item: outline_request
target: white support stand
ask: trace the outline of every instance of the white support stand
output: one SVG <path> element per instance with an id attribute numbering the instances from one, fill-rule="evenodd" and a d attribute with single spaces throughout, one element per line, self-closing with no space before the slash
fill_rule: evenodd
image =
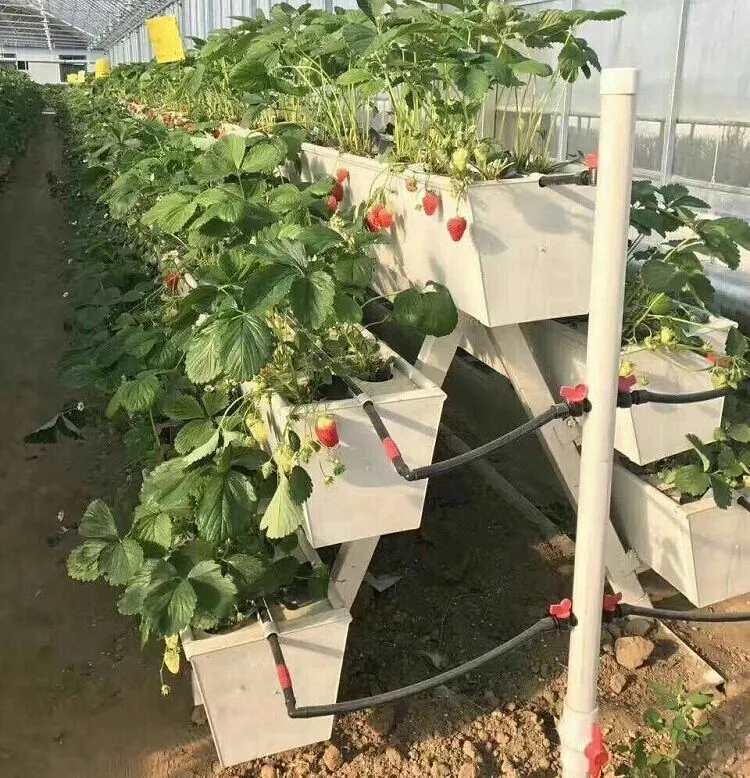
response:
<path id="1" fill-rule="evenodd" d="M 583 425 L 576 550 L 572 601 L 576 621 L 571 631 L 566 699 L 559 726 L 562 778 L 599 778 L 607 758 L 598 727 L 598 676 L 607 533 L 614 451 L 615 422 L 632 173 L 637 81 L 637 70 L 622 68 L 602 71 L 601 80 L 600 162 L 594 226 L 592 273 L 586 365 L 588 395 L 592 408 Z"/>
<path id="2" fill-rule="evenodd" d="M 345 543 L 341 545 L 331 571 L 331 582 L 346 607 L 351 608 L 376 548 L 380 536 L 375 536 Z"/>

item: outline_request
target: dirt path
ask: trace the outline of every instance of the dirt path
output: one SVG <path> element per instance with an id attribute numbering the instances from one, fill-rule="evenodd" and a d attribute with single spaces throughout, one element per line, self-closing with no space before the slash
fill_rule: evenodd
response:
<path id="1" fill-rule="evenodd" d="M 49 195 L 45 174 L 61 168 L 61 148 L 54 126 L 48 121 L 28 156 L 17 165 L 0 197 L 0 373 L 2 446 L 0 454 L 0 616 L 0 778 L 206 778 L 217 775 L 257 778 L 498 778 L 551 778 L 557 774 L 554 719 L 559 709 L 566 662 L 566 636 L 552 636 L 500 665 L 493 665 L 431 695 L 376 714 L 353 714 L 336 721 L 332 753 L 324 743 L 221 772 L 205 725 L 191 723 L 189 683 L 184 673 L 168 699 L 160 697 L 156 650 L 141 653 L 133 623 L 117 615 L 109 587 L 77 584 L 66 577 L 65 560 L 76 539 L 71 527 L 90 498 L 112 496 L 124 481 L 123 455 L 115 437 L 93 430 L 84 442 L 45 447 L 26 447 L 22 437 L 66 403 L 79 400 L 56 381 L 56 365 L 65 348 L 65 239 L 68 233 L 61 203 Z M 354 614 L 339 698 L 375 693 L 420 679 L 491 648 L 537 619 L 547 604 L 569 593 L 572 567 L 467 471 L 431 484 L 422 530 L 382 539 L 372 571 L 401 576 L 394 587 L 379 595 L 365 585 Z M 750 727 L 744 682 L 750 678 L 747 628 L 734 627 L 724 632 L 686 631 L 686 639 L 707 650 L 719 668 L 737 678 L 716 718 L 719 734 L 692 759 L 685 776 L 750 776 L 742 757 Z M 626 687 L 616 694 L 611 688 L 612 675 L 619 672 L 610 648 L 603 658 L 601 681 L 603 717 L 612 739 L 625 740 L 638 730 L 650 699 L 648 681 L 695 684 L 699 669 L 656 637 L 656 649 L 645 669 L 625 673 Z"/>
<path id="2" fill-rule="evenodd" d="M 123 459 L 117 443 L 94 431 L 87 441 L 40 448 L 23 444 L 24 435 L 54 414 L 66 401 L 77 400 L 56 381 L 56 366 L 66 346 L 64 285 L 66 225 L 61 202 L 49 196 L 46 171 L 61 169 L 61 145 L 54 125 L 48 120 L 0 194 L 0 334 L 0 427 L 4 433 L 0 450 L 0 626 L 0 777 L 5 778 L 121 778 L 151 776 L 152 753 L 196 737 L 190 728 L 188 692 L 184 685 L 176 685 L 175 699 L 162 700 L 154 655 L 142 655 L 130 624 L 115 612 L 113 593 L 107 586 L 81 585 L 67 578 L 64 562 L 75 540 L 73 531 L 60 535 L 61 526 L 77 521 L 90 498 L 111 495 L 123 479 Z M 63 525 L 58 521 L 58 512 L 64 511 Z"/>

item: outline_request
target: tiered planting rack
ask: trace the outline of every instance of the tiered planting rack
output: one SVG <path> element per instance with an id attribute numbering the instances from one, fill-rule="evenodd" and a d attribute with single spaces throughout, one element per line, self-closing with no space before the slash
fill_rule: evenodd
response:
<path id="1" fill-rule="evenodd" d="M 635 71 L 617 70 L 603 73 L 601 151 L 608 158 L 601 171 L 602 187 L 552 186 L 540 176 L 470 185 L 463 198 L 456 198 L 448 180 L 408 170 L 395 174 L 379 162 L 308 145 L 303 149 L 302 178 L 309 181 L 348 170 L 347 198 L 352 206 L 369 200 L 374 190 L 387 191 L 396 219 L 389 244 L 378 247 L 380 294 L 433 280 L 448 286 L 460 312 L 458 326 L 448 337 L 426 337 L 413 367 L 392 353 L 395 368 L 393 381 L 356 387 L 372 400 L 388 430 L 384 457 L 360 397 L 329 404 L 340 428 L 346 473 L 330 488 L 317 478 L 305 515 L 308 557 L 315 559 L 314 548 L 339 544 L 327 600 L 295 616 L 270 613 L 264 628 L 258 623 L 222 636 L 183 636 L 186 653 L 193 666 L 196 701 L 204 701 L 222 764 L 229 765 L 329 737 L 334 717 L 286 718 L 272 670 L 275 660 L 288 711 L 294 711 L 290 672 L 303 703 L 323 706 L 335 702 L 349 622 L 349 612 L 381 535 L 419 527 L 427 481 L 407 483 L 391 467 L 398 445 L 408 466 L 430 463 L 445 395 L 440 388 L 459 347 L 509 379 L 530 417 L 540 416 L 557 403 L 560 383 L 588 383 L 593 410 L 585 425 L 575 418 L 559 418 L 538 429 L 540 438 L 572 506 L 578 509 L 578 543 L 573 594 L 577 624 L 572 631 L 567 704 L 560 726 L 564 777 L 581 778 L 601 755 L 590 757 L 589 747 L 596 739 L 596 686 L 603 579 L 631 606 L 651 605 L 637 575 L 643 563 L 623 545 L 622 537 L 650 564 L 700 606 L 750 589 L 750 523 L 744 515 L 742 529 L 710 529 L 717 509 L 703 501 L 683 508 L 616 464 L 612 491 L 616 516 L 608 516 L 614 447 L 644 464 L 685 449 L 673 428 L 715 427 L 721 416 L 721 400 L 689 407 L 696 418 L 676 420 L 675 412 L 649 406 L 615 410 L 634 125 Z M 266 420 L 272 445 L 288 422 L 305 427 L 307 411 L 270 403 Z M 409 178 L 441 194 L 441 211 L 431 216 L 415 208 L 415 195 L 404 185 Z M 675 385 L 676 375 L 666 369 L 654 388 L 675 393 L 695 391 L 708 374 L 686 371 L 688 386 Z M 592 332 L 587 352 L 585 336 L 546 320 L 588 313 Z M 459 212 L 469 223 L 462 242 L 450 241 L 445 222 Z M 733 559 L 729 574 L 719 558 Z M 276 648 L 272 659 L 264 637 Z"/>

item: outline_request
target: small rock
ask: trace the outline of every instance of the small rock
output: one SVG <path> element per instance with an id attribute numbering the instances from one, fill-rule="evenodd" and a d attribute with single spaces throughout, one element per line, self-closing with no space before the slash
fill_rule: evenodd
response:
<path id="1" fill-rule="evenodd" d="M 606 625 L 606 629 L 615 640 L 622 637 L 622 631 L 619 626 L 613 623 L 611 623 Z"/>
<path id="2" fill-rule="evenodd" d="M 634 670 L 642 666 L 650 656 L 654 649 L 654 643 L 645 638 L 636 636 L 618 638 L 615 643 L 615 657 L 618 664 L 629 669 Z"/>
<path id="3" fill-rule="evenodd" d="M 603 648 L 609 645 L 610 647 L 614 643 L 614 639 L 610 632 L 606 629 L 603 629 L 601 633 L 601 644 Z"/>
<path id="4" fill-rule="evenodd" d="M 609 643 L 611 644 L 604 644 L 602 649 L 604 654 L 613 655 L 614 653 L 614 648 L 613 644 Z"/>
<path id="5" fill-rule="evenodd" d="M 517 778 L 518 776 L 517 770 L 515 768 L 508 760 L 503 760 L 501 767 L 501 771 L 502 775 L 508 778 Z"/>
<path id="6" fill-rule="evenodd" d="M 692 721 L 694 726 L 698 728 L 702 727 L 707 725 L 709 720 L 709 709 L 703 708 L 704 709 L 694 710 L 692 714 Z"/>
<path id="7" fill-rule="evenodd" d="M 473 761 L 477 761 L 480 757 L 481 758 L 474 745 L 471 741 L 465 740 L 462 745 L 462 751 L 465 756 Z"/>
<path id="8" fill-rule="evenodd" d="M 388 706 L 372 709 L 367 718 L 367 723 L 372 731 L 376 734 L 385 737 L 392 731 L 395 720 L 395 708 Z"/>
<path id="9" fill-rule="evenodd" d="M 218 761 L 214 761 L 212 765 L 212 771 L 214 775 L 221 775 L 224 771 L 221 765 Z"/>
<path id="10" fill-rule="evenodd" d="M 652 625 L 650 621 L 644 618 L 634 618 L 626 621 L 624 625 L 626 633 L 631 636 L 645 637 L 650 632 Z"/>
<path id="11" fill-rule="evenodd" d="M 274 765 L 266 764 L 262 766 L 260 773 L 260 778 L 278 778 L 278 770 Z"/>
<path id="12" fill-rule="evenodd" d="M 343 758 L 341 752 L 335 745 L 331 744 L 326 748 L 322 758 L 323 762 L 330 772 L 335 772 L 343 763 Z"/>
<path id="13" fill-rule="evenodd" d="M 545 689 L 542 693 L 543 699 L 548 702 L 550 706 L 554 707 L 557 701 L 556 695 L 554 691 L 550 689 Z"/>
<path id="14" fill-rule="evenodd" d="M 199 726 L 205 726 L 207 723 L 207 717 L 205 711 L 204 705 L 196 705 L 193 709 L 191 713 L 191 720 L 194 725 Z"/>
<path id="15" fill-rule="evenodd" d="M 614 694 L 620 694 L 624 689 L 627 684 L 627 677 L 619 671 L 612 674 L 609 681 L 610 688 Z"/>
<path id="16" fill-rule="evenodd" d="M 387 760 L 396 766 L 402 762 L 402 756 L 397 749 L 392 747 L 388 747 L 385 751 L 385 755 Z"/>
<path id="17" fill-rule="evenodd" d="M 510 712 L 512 712 L 516 710 L 516 703 L 513 702 L 509 702 L 506 706 L 506 710 Z"/>
<path id="18" fill-rule="evenodd" d="M 475 765 L 471 763 L 467 763 L 462 765 L 458 772 L 457 778 L 479 778 L 480 775 L 479 768 Z"/>
<path id="19" fill-rule="evenodd" d="M 431 769 L 431 774 L 432 778 L 450 778 L 450 768 L 443 763 L 439 762 L 433 762 Z"/>
<path id="20" fill-rule="evenodd" d="M 550 761 L 546 758 L 541 758 L 537 764 L 537 767 L 542 770 L 546 770 L 550 769 L 551 765 Z"/>

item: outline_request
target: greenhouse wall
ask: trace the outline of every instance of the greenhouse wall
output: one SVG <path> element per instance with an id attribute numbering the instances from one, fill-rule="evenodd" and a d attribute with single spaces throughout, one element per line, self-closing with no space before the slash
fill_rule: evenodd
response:
<path id="1" fill-rule="evenodd" d="M 0 50 L 0 61 L 7 67 L 28 72 L 30 77 L 39 83 L 60 83 L 65 81 L 66 72 L 75 72 L 82 69 L 93 72 L 95 59 L 105 56 L 104 51 L 75 48 L 56 48 L 51 51 L 47 48 L 31 47 L 16 47 L 2 46 Z"/>
<path id="2" fill-rule="evenodd" d="M 750 51 L 745 44 L 746 30 L 750 29 L 750 3 L 745 0 L 667 0 L 518 0 L 528 10 L 622 8 L 627 14 L 621 21 L 606 24 L 592 23 L 581 30 L 598 53 L 603 67 L 634 66 L 641 71 L 635 157 L 637 174 L 662 182 L 681 181 L 713 205 L 717 213 L 730 213 L 750 218 L 750 82 L 744 75 L 750 70 Z M 593 151 L 598 143 L 598 76 L 577 84 L 561 95 L 559 116 L 550 116 L 549 130 L 559 155 Z M 162 14 L 175 14 L 187 46 L 192 46 L 191 36 L 203 38 L 215 27 L 235 25 L 232 16 L 253 16 L 259 9 L 268 14 L 272 0 L 178 0 L 163 7 Z M 153 56 L 143 24 L 111 48 L 113 64 L 147 61 Z M 484 130 L 498 125 L 491 105 L 483 120 Z M 332 9 L 334 0 L 312 0 L 313 7 Z M 355 0 L 346 0 L 335 5 L 356 7 Z"/>

